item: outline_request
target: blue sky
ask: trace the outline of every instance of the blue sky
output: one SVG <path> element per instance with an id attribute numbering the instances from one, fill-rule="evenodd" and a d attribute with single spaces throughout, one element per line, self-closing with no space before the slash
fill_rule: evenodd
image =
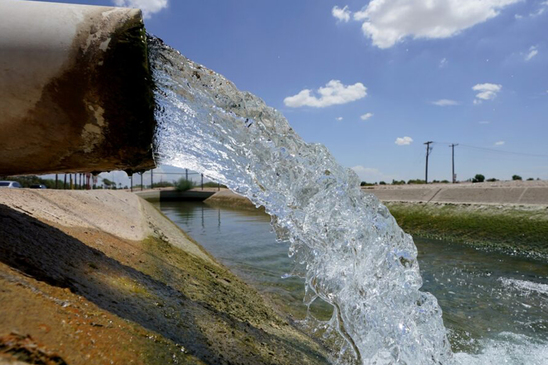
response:
<path id="1" fill-rule="evenodd" d="M 429 179 L 451 179 L 451 150 L 448 143 L 459 143 L 455 150 L 456 171 L 459 180 L 465 180 L 479 173 L 500 179 L 510 179 L 513 174 L 548 180 L 548 0 L 379 0 L 363 1 L 283 0 L 274 1 L 228 0 L 116 0 L 92 1 L 77 1 L 77 3 L 141 7 L 145 12 L 147 30 L 195 61 L 222 74 L 243 90 L 247 90 L 264 99 L 267 104 L 281 111 L 305 141 L 325 144 L 343 166 L 354 168 L 364 181 L 424 178 L 425 141 L 435 141 L 430 158 Z"/>

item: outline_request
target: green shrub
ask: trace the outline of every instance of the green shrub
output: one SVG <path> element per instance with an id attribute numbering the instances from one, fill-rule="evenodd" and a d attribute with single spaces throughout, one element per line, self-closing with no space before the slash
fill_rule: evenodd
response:
<path id="1" fill-rule="evenodd" d="M 406 183 L 409 184 L 425 184 L 425 180 L 417 179 L 411 179 Z"/>
<path id="2" fill-rule="evenodd" d="M 180 192 L 186 191 L 191 189 L 195 186 L 194 185 L 193 181 L 189 180 L 186 180 L 185 178 L 181 178 L 176 182 L 175 186 L 176 190 Z"/>
<path id="3" fill-rule="evenodd" d="M 485 176 L 481 174 L 476 174 L 474 178 L 472 180 L 473 183 L 476 183 L 480 182 L 480 183 L 485 181 Z"/>
<path id="4" fill-rule="evenodd" d="M 512 180 L 520 180 L 521 182 L 522 178 L 522 177 L 518 175 L 513 175 L 512 178 Z"/>

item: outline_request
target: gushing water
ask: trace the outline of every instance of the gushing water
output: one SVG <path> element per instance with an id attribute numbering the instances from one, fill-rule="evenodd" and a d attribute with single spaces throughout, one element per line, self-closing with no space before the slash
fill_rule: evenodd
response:
<path id="1" fill-rule="evenodd" d="M 323 145 L 306 143 L 295 133 L 281 114 L 250 93 L 240 91 L 224 77 L 189 60 L 151 36 L 149 40 L 150 59 L 157 88 L 156 92 L 158 129 L 156 137 L 157 157 L 161 163 L 192 169 L 226 185 L 232 190 L 247 197 L 257 205 L 262 205 L 272 217 L 272 224 L 279 238 L 290 242 L 290 252 L 297 264 L 293 274 L 305 277 L 306 293 L 305 301 L 309 305 L 320 298 L 334 307 L 332 319 L 322 322 L 308 315 L 308 323 L 327 338 L 338 339 L 336 361 L 340 363 L 385 364 L 445 364 L 451 361 L 452 355 L 437 300 L 430 294 L 420 291 L 422 284 L 417 261 L 417 251 L 411 237 L 403 232 L 385 207 L 375 197 L 361 193 L 358 179 L 354 172 L 339 165 Z"/>

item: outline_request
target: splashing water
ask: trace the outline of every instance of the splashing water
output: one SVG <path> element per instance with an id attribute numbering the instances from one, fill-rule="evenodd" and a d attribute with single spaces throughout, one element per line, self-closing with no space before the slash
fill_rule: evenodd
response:
<path id="1" fill-rule="evenodd" d="M 416 257 L 417 251 L 411 237 L 401 230 L 387 209 L 375 197 L 361 193 L 358 178 L 354 172 L 339 165 L 323 145 L 306 143 L 295 133 L 281 114 L 250 93 L 240 91 L 224 77 L 187 59 L 155 38 L 149 37 L 149 47 L 153 76 L 157 85 L 156 93 L 158 130 L 155 141 L 159 162 L 192 169 L 226 185 L 232 190 L 247 197 L 257 205 L 263 205 L 272 218 L 272 224 L 279 238 L 290 241 L 290 253 L 298 264 L 293 274 L 305 277 L 307 305 L 319 298 L 334 306 L 333 316 L 329 321 L 321 322 L 309 316 L 309 322 L 326 336 L 339 338 L 337 362 L 342 363 L 385 364 L 444 364 L 451 361 L 452 355 L 436 299 L 431 294 L 419 291 L 422 284 Z"/>

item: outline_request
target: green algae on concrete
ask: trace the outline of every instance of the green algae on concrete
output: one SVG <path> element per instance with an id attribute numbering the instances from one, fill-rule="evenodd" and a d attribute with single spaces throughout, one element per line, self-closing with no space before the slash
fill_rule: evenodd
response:
<path id="1" fill-rule="evenodd" d="M 257 292 L 239 279 L 224 267 L 187 254 L 157 238 L 151 237 L 143 243 L 149 255 L 144 272 L 172 287 L 193 303 L 193 316 L 194 325 L 201 334 L 206 345 L 203 351 L 211 357 L 209 363 L 229 363 L 236 359 L 243 364 L 317 364 L 328 363 L 324 350 L 317 344 L 294 328 L 271 308 Z M 174 320 L 178 317 L 178 313 L 173 313 Z"/>
<path id="2" fill-rule="evenodd" d="M 538 206 L 494 205 L 466 204 L 384 202 L 401 227 L 410 234 L 421 237 L 445 239 L 470 244 L 475 246 L 498 249 L 513 253 L 519 253 L 537 256 L 548 257 L 548 207 Z"/>

